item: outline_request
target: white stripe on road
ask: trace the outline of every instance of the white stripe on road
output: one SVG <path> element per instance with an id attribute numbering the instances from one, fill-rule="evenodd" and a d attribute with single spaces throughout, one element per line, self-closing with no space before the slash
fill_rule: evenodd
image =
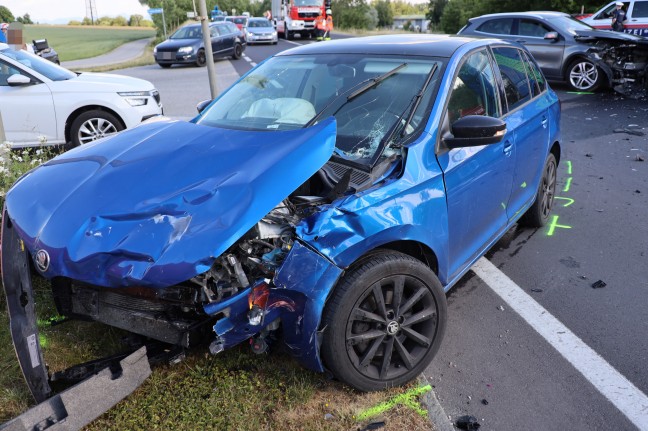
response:
<path id="1" fill-rule="evenodd" d="M 643 393 L 598 354 L 545 309 L 521 288 L 485 258 L 481 258 L 472 268 L 476 275 L 480 278 L 566 359 L 605 397 L 642 431 L 648 431 L 648 397 Z"/>
<path id="2" fill-rule="evenodd" d="M 243 55 L 244 60 L 248 62 L 250 62 L 253 60 L 245 55 Z"/>

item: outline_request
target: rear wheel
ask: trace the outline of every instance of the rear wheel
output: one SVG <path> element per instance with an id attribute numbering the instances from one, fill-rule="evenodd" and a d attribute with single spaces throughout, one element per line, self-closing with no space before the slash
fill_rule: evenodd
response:
<path id="1" fill-rule="evenodd" d="M 555 191 L 557 180 L 557 163 L 554 155 L 550 153 L 546 160 L 541 180 L 539 185 L 534 203 L 532 205 L 523 216 L 520 221 L 524 225 L 531 227 L 543 227 L 547 222 L 554 204 Z"/>
<path id="2" fill-rule="evenodd" d="M 242 45 L 239 43 L 235 43 L 233 50 L 232 58 L 235 60 L 237 60 L 241 58 L 243 51 Z"/>
<path id="3" fill-rule="evenodd" d="M 601 85 L 603 72 L 592 62 L 584 58 L 580 58 L 571 63 L 567 71 L 567 82 L 572 89 L 576 91 L 594 91 Z"/>
<path id="4" fill-rule="evenodd" d="M 206 56 L 205 51 L 204 49 L 200 49 L 197 54 L 196 65 L 196 66 L 201 67 L 205 66 L 206 64 Z"/>
<path id="5" fill-rule="evenodd" d="M 125 129 L 117 117 L 108 112 L 97 110 L 92 110 L 83 113 L 76 118 L 72 123 L 70 131 L 71 135 L 71 142 L 73 146 L 77 146 L 91 142 L 111 135 Z"/>
<path id="6" fill-rule="evenodd" d="M 434 273 L 421 262 L 409 256 L 396 252 L 382 250 L 369 255 L 345 275 L 336 288 L 326 307 L 323 319 L 324 336 L 322 344 L 322 357 L 326 366 L 338 379 L 361 391 L 371 391 L 404 384 L 418 376 L 427 366 L 438 350 L 444 334 L 447 316 L 446 298 L 442 286 Z"/>

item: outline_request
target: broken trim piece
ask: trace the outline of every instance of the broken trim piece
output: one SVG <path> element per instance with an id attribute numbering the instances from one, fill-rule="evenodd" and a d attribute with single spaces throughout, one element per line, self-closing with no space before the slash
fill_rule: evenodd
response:
<path id="1" fill-rule="evenodd" d="M 37 402 L 41 402 L 47 399 L 52 392 L 48 382 L 48 374 L 41 349 L 37 325 L 36 313 L 31 279 L 28 253 L 23 242 L 17 234 L 6 210 L 3 210 L 2 225 L 0 240 L 2 245 L 2 256 L 1 263 L 2 281 L 7 301 L 11 334 L 16 353 L 24 376 L 31 393 Z"/>
<path id="2" fill-rule="evenodd" d="M 32 408 L 18 417 L 0 426 L 0 431 L 23 431 L 39 429 L 45 429 L 49 431 L 78 430 L 91 422 L 138 388 L 151 373 L 151 368 L 147 357 L 146 346 L 138 350 L 119 362 L 119 367 L 106 368 L 90 378 L 60 393 Z"/>

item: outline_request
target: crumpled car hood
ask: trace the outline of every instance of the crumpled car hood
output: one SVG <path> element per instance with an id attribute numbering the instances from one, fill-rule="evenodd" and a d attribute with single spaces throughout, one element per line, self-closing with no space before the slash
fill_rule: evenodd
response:
<path id="1" fill-rule="evenodd" d="M 32 256 L 42 249 L 49 254 L 49 267 L 43 272 L 46 277 L 63 276 L 101 286 L 168 286 L 188 279 L 209 269 L 213 261 L 278 204 L 326 163 L 333 153 L 336 131 L 336 121 L 332 118 L 307 129 L 265 132 L 218 129 L 189 123 L 169 121 L 145 124 L 102 141 L 77 148 L 54 159 L 22 177 L 6 195 L 6 209 Z"/>
<path id="2" fill-rule="evenodd" d="M 608 31 L 592 29 L 593 30 L 576 30 L 577 40 L 589 39 L 594 40 L 613 40 L 621 42 L 643 44 L 648 45 L 648 39 L 643 37 L 621 32 Z"/>

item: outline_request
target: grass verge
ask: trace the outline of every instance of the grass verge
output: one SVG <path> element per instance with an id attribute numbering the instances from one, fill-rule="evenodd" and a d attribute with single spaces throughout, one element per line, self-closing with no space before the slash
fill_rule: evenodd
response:
<path id="1" fill-rule="evenodd" d="M 244 344 L 213 357 L 197 348 L 179 365 L 156 367 L 147 381 L 131 395 L 88 426 L 87 430 L 239 430 L 362 430 L 369 424 L 384 422 L 383 430 L 431 430 L 431 425 L 419 407 L 414 385 L 373 393 L 359 393 L 337 382 L 328 380 L 326 376 L 303 369 L 290 356 L 280 351 L 260 356 L 256 355 Z M 56 317 L 47 281 L 35 276 L 35 295 L 44 354 L 51 373 L 72 365 L 118 351 L 123 332 L 100 324 L 74 321 L 55 325 L 49 324 Z M 9 335 L 5 299 L 2 291 L 0 300 L 0 423 L 18 415 L 34 403 L 23 381 Z"/>
<path id="2" fill-rule="evenodd" d="M 133 67 L 145 66 L 155 64 L 155 61 L 153 55 L 153 49 L 151 45 L 148 45 L 145 49 L 141 56 L 129 61 L 125 62 L 108 65 L 99 66 L 88 68 L 74 68 L 74 71 L 81 72 L 105 72 L 122 69 Z"/>
<path id="3" fill-rule="evenodd" d="M 58 52 L 61 61 L 68 61 L 92 57 L 104 54 L 127 42 L 155 36 L 155 29 L 147 28 L 119 27 L 80 26 L 24 25 L 24 36 L 26 41 L 30 42 L 35 39 L 47 39 L 49 44 Z"/>

